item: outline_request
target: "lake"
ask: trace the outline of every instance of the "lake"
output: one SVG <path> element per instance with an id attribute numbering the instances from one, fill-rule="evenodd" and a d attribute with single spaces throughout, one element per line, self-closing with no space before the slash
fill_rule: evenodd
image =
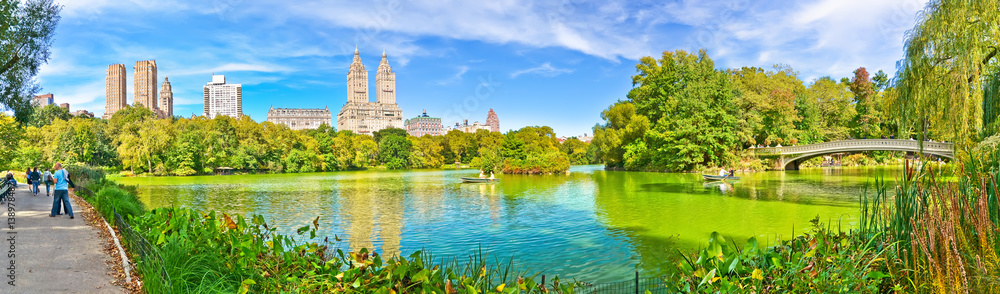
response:
<path id="1" fill-rule="evenodd" d="M 714 230 L 741 243 L 753 235 L 763 244 L 807 231 L 810 220 L 818 216 L 823 222 L 846 229 L 856 226 L 860 191 L 877 174 L 893 180 L 899 168 L 824 168 L 739 174 L 743 179 L 730 183 L 705 183 L 698 174 L 604 171 L 602 166 L 573 166 L 569 175 L 502 175 L 499 184 L 463 184 L 458 177 L 479 175 L 476 170 L 359 171 L 322 173 L 215 176 L 113 178 L 118 183 L 137 186 L 141 200 L 151 208 L 176 206 L 243 214 L 259 214 L 288 234 L 320 217 L 320 238 L 338 236 L 337 247 L 344 249 L 374 248 L 384 254 L 407 254 L 425 249 L 438 258 L 463 258 L 480 250 L 505 258 L 513 257 L 516 265 L 529 271 L 595 283 L 628 280 L 637 269 L 644 276 L 663 274 L 673 268 L 678 250 L 692 250 L 704 245 Z"/>

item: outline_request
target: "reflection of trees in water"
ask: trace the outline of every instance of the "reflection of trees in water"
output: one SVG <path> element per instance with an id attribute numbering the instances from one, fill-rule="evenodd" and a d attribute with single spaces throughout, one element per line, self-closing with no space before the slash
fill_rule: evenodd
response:
<path id="1" fill-rule="evenodd" d="M 658 200 L 645 195 L 663 193 L 658 189 L 672 189 L 691 190 L 692 186 L 688 184 L 672 184 L 680 182 L 677 174 L 630 172 L 615 172 L 595 171 L 590 176 L 596 185 L 595 194 L 595 205 L 598 218 L 605 223 L 612 237 L 624 237 L 628 243 L 632 245 L 639 258 L 633 258 L 631 262 L 636 262 L 645 275 L 653 275 L 664 274 L 677 259 L 677 236 L 664 236 L 656 234 L 662 226 L 671 226 L 671 216 L 657 209 L 662 206 L 649 202 Z M 656 183 L 665 183 L 657 186 Z"/>
<path id="2" fill-rule="evenodd" d="M 404 205 L 405 192 L 409 189 L 407 181 L 398 177 L 393 178 L 387 177 L 376 179 L 361 176 L 338 181 L 339 208 L 342 219 L 346 221 L 345 228 L 349 235 L 348 243 L 350 251 L 355 252 L 363 248 L 376 251 L 375 239 L 382 240 L 381 249 L 383 255 L 390 256 L 399 254 L 401 233 L 403 227 Z"/>

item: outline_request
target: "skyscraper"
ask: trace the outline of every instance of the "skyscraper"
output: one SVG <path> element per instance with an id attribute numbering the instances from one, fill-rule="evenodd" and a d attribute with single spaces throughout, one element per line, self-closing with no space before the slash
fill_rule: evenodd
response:
<path id="1" fill-rule="evenodd" d="M 488 116 L 486 122 L 492 132 L 500 132 L 499 121 L 498 117 L 497 116 L 493 109 L 491 108 L 488 113 Z"/>
<path id="2" fill-rule="evenodd" d="M 173 106 L 172 87 L 167 77 L 165 77 L 160 93 L 161 96 L 160 99 L 159 107 L 163 115 L 163 118 L 169 118 L 173 117 Z"/>
<path id="3" fill-rule="evenodd" d="M 127 105 L 126 86 L 126 70 L 124 64 L 112 64 L 107 68 L 106 83 L 106 109 L 103 118 L 106 119 L 110 119 L 113 114 Z"/>
<path id="4" fill-rule="evenodd" d="M 155 60 L 146 60 L 142 61 L 137 61 L 134 70 L 134 105 L 140 104 L 156 113 L 159 105 L 157 97 L 157 68 Z"/>
<path id="5" fill-rule="evenodd" d="M 385 53 L 383 52 L 381 61 L 376 74 L 377 98 L 376 102 L 370 102 L 368 94 L 368 74 L 360 59 L 357 48 L 347 76 L 348 91 L 347 96 L 347 102 L 342 108 L 338 115 L 338 130 L 348 130 L 361 134 L 368 134 L 386 128 L 404 128 L 401 110 L 396 102 L 395 89 L 395 76 L 390 67 Z"/>
<path id="6" fill-rule="evenodd" d="M 242 84 L 226 84 L 225 75 L 213 75 L 212 80 L 204 86 L 204 115 L 209 118 L 214 118 L 219 115 L 226 115 L 235 118 L 242 116 Z"/>

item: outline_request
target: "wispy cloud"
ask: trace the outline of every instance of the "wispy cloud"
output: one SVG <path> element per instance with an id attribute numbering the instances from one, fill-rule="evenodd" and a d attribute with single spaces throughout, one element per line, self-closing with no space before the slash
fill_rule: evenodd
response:
<path id="1" fill-rule="evenodd" d="M 553 67 L 550 62 L 546 62 L 541 65 L 536 67 L 516 71 L 511 74 L 511 78 L 515 78 L 521 75 L 528 74 L 533 74 L 542 76 L 547 77 L 552 77 L 572 72 L 572 69 L 562 69 Z"/>
<path id="2" fill-rule="evenodd" d="M 453 75 L 445 79 L 439 81 L 435 84 L 442 85 L 447 85 L 459 82 L 463 80 L 463 75 L 469 71 L 469 67 L 464 65 L 459 66 L 457 72 Z"/>
<path id="3" fill-rule="evenodd" d="M 252 64 L 248 63 L 229 63 L 209 68 L 204 68 L 178 72 L 171 74 L 175 76 L 200 75 L 211 74 L 211 73 L 220 74 L 231 72 L 252 72 L 273 73 L 288 72 L 295 71 L 291 68 L 279 65 L 260 63 L 256 63 Z"/>

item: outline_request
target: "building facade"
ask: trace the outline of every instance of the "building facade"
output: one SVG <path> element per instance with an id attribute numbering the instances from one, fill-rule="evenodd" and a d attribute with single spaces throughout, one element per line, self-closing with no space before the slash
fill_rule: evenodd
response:
<path id="1" fill-rule="evenodd" d="M 60 103 L 59 106 L 60 107 L 64 109 L 68 112 L 69 112 L 70 108 L 70 104 L 68 103 Z"/>
<path id="2" fill-rule="evenodd" d="M 288 126 L 291 130 L 315 129 L 319 127 L 323 124 L 332 125 L 332 115 L 328 107 L 323 109 L 297 109 L 275 108 L 272 106 L 267 115 L 267 121 Z"/>
<path id="3" fill-rule="evenodd" d="M 360 59 L 357 48 L 347 76 L 347 102 L 338 113 L 337 130 L 348 130 L 361 134 L 371 134 L 376 131 L 387 128 L 405 128 L 401 110 L 396 102 L 396 92 L 395 75 L 388 63 L 386 53 L 382 53 L 382 59 L 376 73 L 377 102 L 370 102 L 368 93 L 368 74 Z"/>
<path id="4" fill-rule="evenodd" d="M 76 110 L 78 111 L 70 112 L 70 116 L 71 115 L 75 117 L 82 115 L 84 115 L 93 118 L 94 116 L 94 114 L 86 110 Z"/>
<path id="5" fill-rule="evenodd" d="M 459 130 L 463 132 L 470 133 L 474 133 L 479 130 L 483 130 L 492 131 L 490 126 L 485 124 L 481 124 L 481 123 L 477 121 L 470 125 L 467 119 L 462 122 L 461 124 L 457 122 L 454 126 L 450 126 L 447 131 L 455 130 Z"/>
<path id="6" fill-rule="evenodd" d="M 157 97 L 157 68 L 155 60 L 146 60 L 142 61 L 137 61 L 134 70 L 134 105 L 142 105 L 156 113 L 159 105 Z"/>
<path id="7" fill-rule="evenodd" d="M 107 68 L 106 85 L 106 107 L 104 115 L 102 117 L 105 119 L 110 119 L 113 114 L 127 105 L 126 86 L 126 69 L 124 64 L 112 64 Z"/>
<path id="8" fill-rule="evenodd" d="M 159 108 L 162 113 L 162 118 L 169 118 L 173 117 L 173 104 L 172 87 L 167 77 L 165 78 L 160 91 L 160 95 Z"/>
<path id="9" fill-rule="evenodd" d="M 500 132 L 499 121 L 499 120 L 496 114 L 492 108 L 491 108 L 488 113 L 486 124 L 491 128 L 489 129 L 493 132 Z"/>
<path id="10" fill-rule="evenodd" d="M 54 104 L 54 95 L 50 93 L 48 94 L 34 96 L 32 103 L 37 107 L 43 107 Z"/>
<path id="11" fill-rule="evenodd" d="M 213 75 L 212 80 L 204 86 L 204 115 L 212 120 L 219 115 L 224 115 L 236 118 L 242 116 L 242 84 L 227 84 L 224 75 Z"/>
<path id="12" fill-rule="evenodd" d="M 440 118 L 430 117 L 427 114 L 425 109 L 422 115 L 406 120 L 404 124 L 406 130 L 409 135 L 417 137 L 428 135 L 436 136 L 444 134 L 444 129 Z"/>

